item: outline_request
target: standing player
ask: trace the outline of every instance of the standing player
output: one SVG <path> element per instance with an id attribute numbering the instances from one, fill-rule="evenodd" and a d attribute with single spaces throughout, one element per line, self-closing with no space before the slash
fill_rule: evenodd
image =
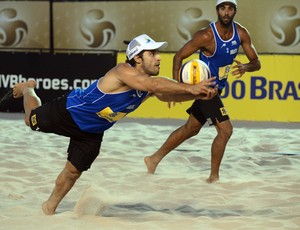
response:
<path id="1" fill-rule="evenodd" d="M 212 143 L 211 150 L 211 170 L 210 175 L 207 180 L 208 183 L 216 182 L 219 178 L 219 169 L 227 143 L 233 132 L 233 126 L 221 100 L 220 95 L 226 83 L 229 71 L 239 79 L 246 72 L 258 71 L 261 67 L 257 53 L 251 41 L 250 35 L 245 27 L 234 21 L 237 10 L 237 4 L 235 0 L 217 0 L 216 9 L 218 20 L 212 23 L 207 27 L 196 32 L 192 39 L 183 46 L 175 55 L 173 61 L 173 77 L 178 80 L 178 74 L 183 60 L 200 50 L 200 59 L 204 61 L 209 67 L 213 76 L 217 76 L 217 83 L 219 87 L 219 95 L 215 96 L 212 100 L 205 101 L 200 99 L 195 101 L 191 107 L 186 111 L 190 114 L 187 122 L 172 133 L 161 147 L 153 155 L 145 157 L 144 159 L 149 173 L 153 174 L 162 158 L 186 140 L 198 134 L 200 130 L 206 122 L 216 127 L 217 134 Z M 240 45 L 241 45 L 249 61 L 248 63 L 243 64 L 235 59 Z M 235 65 L 231 66 L 234 61 Z"/>

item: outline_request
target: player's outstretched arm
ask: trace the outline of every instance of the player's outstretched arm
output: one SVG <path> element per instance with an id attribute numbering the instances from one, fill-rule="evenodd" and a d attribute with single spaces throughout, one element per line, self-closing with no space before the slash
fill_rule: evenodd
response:
<path id="1" fill-rule="evenodd" d="M 156 93 L 154 94 L 159 100 L 167 102 L 180 102 L 198 99 L 207 100 L 212 99 L 218 92 L 218 86 L 213 87 L 215 84 L 215 77 L 209 79 L 201 81 L 200 83 L 193 85 L 188 85 L 196 90 L 194 91 L 199 93 L 196 94 L 188 93 L 181 94 L 171 93 L 164 94 L 160 93 Z"/>

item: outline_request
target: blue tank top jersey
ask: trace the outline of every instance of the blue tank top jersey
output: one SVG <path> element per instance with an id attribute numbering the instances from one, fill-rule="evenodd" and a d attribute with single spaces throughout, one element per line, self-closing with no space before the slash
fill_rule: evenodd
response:
<path id="1" fill-rule="evenodd" d="M 124 92 L 109 94 L 102 92 L 97 86 L 99 80 L 92 83 L 87 89 L 75 89 L 71 91 L 67 98 L 66 106 L 76 124 L 78 125 L 81 130 L 86 132 L 93 133 L 100 133 L 108 129 L 112 126 L 119 120 L 131 112 L 138 108 L 138 107 L 142 102 L 148 94 L 148 92 L 144 92 L 132 89 Z"/>
<path id="2" fill-rule="evenodd" d="M 215 51 L 213 55 L 207 56 L 200 51 L 200 60 L 204 61 L 208 66 L 211 71 L 212 76 L 217 76 L 216 82 L 220 88 L 218 89 L 223 89 L 227 80 L 230 71 L 231 65 L 238 52 L 240 44 L 240 38 L 238 34 L 235 21 L 233 24 L 233 36 L 229 40 L 223 41 L 218 32 L 214 23 L 210 23 L 210 27 L 211 27 L 214 35 L 215 41 Z"/>

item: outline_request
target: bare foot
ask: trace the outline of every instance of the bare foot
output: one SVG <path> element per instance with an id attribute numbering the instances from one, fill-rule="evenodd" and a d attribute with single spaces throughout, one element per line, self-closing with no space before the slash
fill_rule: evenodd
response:
<path id="1" fill-rule="evenodd" d="M 149 175 L 150 174 L 154 174 L 157 166 L 157 164 L 152 161 L 151 158 L 152 157 L 147 156 L 145 158 L 144 156 L 144 161 L 147 167 Z"/>
<path id="2" fill-rule="evenodd" d="M 209 176 L 211 177 L 207 178 L 206 182 L 209 183 L 214 183 L 218 181 L 219 179 L 219 177 L 215 177 Z"/>
<path id="3" fill-rule="evenodd" d="M 45 215 L 52 215 L 56 212 L 55 211 L 51 210 L 50 209 L 48 205 L 48 202 L 44 202 L 42 206 L 42 209 Z"/>
<path id="4" fill-rule="evenodd" d="M 27 89 L 31 88 L 35 88 L 36 86 L 36 82 L 34 80 L 30 80 L 26 82 L 17 83 L 13 88 L 13 97 L 15 98 L 19 98 L 23 96 Z"/>

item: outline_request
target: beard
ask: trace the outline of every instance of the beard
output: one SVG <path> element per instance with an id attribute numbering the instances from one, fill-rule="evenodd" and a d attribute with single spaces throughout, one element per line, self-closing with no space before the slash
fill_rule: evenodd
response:
<path id="1" fill-rule="evenodd" d="M 231 26 L 231 25 L 233 21 L 234 15 L 231 17 L 227 16 L 221 17 L 223 16 L 218 15 L 218 19 L 221 25 L 225 27 Z"/>

